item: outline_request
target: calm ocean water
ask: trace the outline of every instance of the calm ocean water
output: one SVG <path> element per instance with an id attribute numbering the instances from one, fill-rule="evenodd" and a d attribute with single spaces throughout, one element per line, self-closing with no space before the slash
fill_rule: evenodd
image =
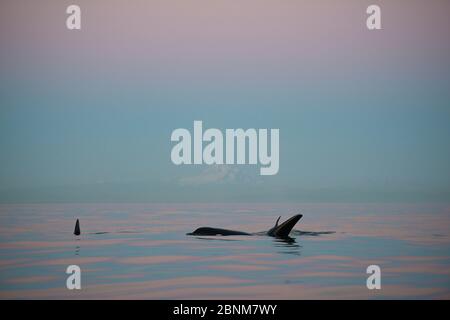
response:
<path id="1" fill-rule="evenodd" d="M 266 299 L 347 299 L 450 298 L 450 206 L 443 204 L 49 204 L 0 205 L 0 298 L 47 299 L 51 298 L 74 299 Z M 304 214 L 291 236 L 296 240 L 289 242 L 264 236 L 194 237 L 184 235 L 200 226 L 219 227 L 254 232 L 268 230 L 280 214 L 282 221 L 297 213 Z M 66 290 L 66 267 L 73 264 L 80 266 L 82 290 Z M 381 290 L 368 290 L 366 286 L 366 268 L 373 263 L 381 267 Z M 82 235 L 78 238 L 72 234 L 76 218 L 80 219 Z"/>

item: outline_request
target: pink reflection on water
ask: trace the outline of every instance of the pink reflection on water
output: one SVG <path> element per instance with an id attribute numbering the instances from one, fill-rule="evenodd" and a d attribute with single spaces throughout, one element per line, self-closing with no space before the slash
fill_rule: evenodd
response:
<path id="1" fill-rule="evenodd" d="M 101 297 L 107 299 L 182 299 L 188 297 L 192 299 L 361 299 L 384 298 L 394 298 L 401 296 L 408 298 L 415 298 L 420 297 L 424 298 L 445 299 L 449 295 L 445 289 L 432 287 L 420 287 L 404 285 L 385 285 L 382 292 L 368 290 L 361 286 L 338 286 L 318 287 L 297 284 L 293 285 L 278 284 L 268 285 L 249 285 L 244 281 L 236 279 L 203 277 L 194 277 L 189 279 L 175 278 L 175 282 L 162 280 L 147 282 L 131 282 L 118 285 L 110 284 L 105 285 L 87 286 L 85 291 L 71 291 L 60 288 L 44 290 L 11 290 L 6 296 L 4 291 L 0 291 L 0 297 L 36 299 L 46 299 L 54 297 L 65 299 L 97 299 Z"/>
<path id="2" fill-rule="evenodd" d="M 52 280 L 57 279 L 57 277 L 55 276 L 32 276 L 28 277 L 25 277 L 8 279 L 6 282 L 14 284 L 18 284 L 37 283 L 45 283 Z"/>
<path id="3" fill-rule="evenodd" d="M 187 261 L 193 261 L 197 260 L 197 258 L 192 256 L 184 256 L 180 255 L 174 256 L 161 256 L 156 255 L 152 256 L 142 256 L 136 257 L 124 258 L 117 260 L 119 263 L 130 264 L 143 264 L 145 265 L 154 264 L 169 263 Z"/>
<path id="4" fill-rule="evenodd" d="M 209 266 L 206 268 L 211 269 L 221 270 L 234 271 L 257 271 L 268 270 L 272 270 L 275 268 L 267 266 L 249 265 L 245 265 L 241 264 L 237 265 L 228 264 L 226 265 L 217 265 Z"/>
<path id="5" fill-rule="evenodd" d="M 177 298 L 208 299 L 212 298 L 273 299 L 330 299 L 419 297 L 424 298 L 449 298 L 449 254 L 427 256 L 429 249 L 445 248 L 450 242 L 450 211 L 448 206 L 348 204 L 131 204 L 70 204 L 66 205 L 30 205 L 22 206 L 0 205 L 1 254 L 0 269 L 14 274 L 16 268 L 24 271 L 3 281 L 7 289 L 0 289 L 0 298 L 81 298 L 85 299 L 108 298 Z M 285 219 L 298 211 L 305 215 L 296 228 L 303 231 L 336 231 L 332 234 L 317 235 L 295 234 L 297 248 L 264 236 L 240 237 L 212 237 L 206 240 L 184 235 L 200 226 L 213 226 L 255 232 L 266 230 L 272 226 L 279 214 Z M 81 265 L 83 272 L 89 274 L 89 282 L 81 292 L 68 292 L 61 281 L 61 287 L 53 287 L 56 275 L 50 274 L 59 268 L 64 277 L 65 267 L 70 264 Z M 365 286 L 366 268 L 370 263 L 382 266 L 383 282 L 381 292 L 368 291 Z M 373 259 L 363 246 L 371 242 L 377 243 L 380 239 L 384 240 L 377 248 L 378 255 Z M 78 239 L 72 235 L 75 218 L 79 216 L 84 233 Z M 394 240 L 402 242 L 402 249 L 387 251 L 381 246 L 395 244 Z M 404 284 L 421 278 L 423 284 L 414 286 Z M 51 286 L 46 289 L 36 289 L 33 283 Z M 405 247 L 417 255 L 408 255 L 402 251 Z M 156 274 L 170 279 L 149 279 Z M 34 267 L 39 267 L 41 274 L 34 274 Z M 341 244 L 351 249 L 339 251 Z M 282 253 L 291 248 L 290 254 Z M 77 255 L 79 246 L 82 254 Z"/>
<path id="6" fill-rule="evenodd" d="M 64 288 L 53 288 L 45 290 L 12 290 L 8 292 L 0 291 L 0 298 L 8 297 L 8 298 L 47 299 L 52 297 L 88 299 L 132 299 L 139 298 L 144 299 L 158 296 L 164 298 L 164 292 L 170 289 L 183 287 L 187 288 L 196 287 L 204 287 L 205 289 L 223 286 L 229 286 L 247 283 L 250 281 L 226 277 L 198 276 L 200 277 L 180 277 L 169 279 L 149 281 L 131 282 L 123 282 L 119 284 L 114 284 L 86 285 L 84 289 L 77 292 L 77 290 L 70 291 Z"/>

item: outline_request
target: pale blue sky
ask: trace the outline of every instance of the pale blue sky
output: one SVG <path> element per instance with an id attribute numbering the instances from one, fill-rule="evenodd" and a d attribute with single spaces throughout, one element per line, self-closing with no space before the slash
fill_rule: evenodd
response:
<path id="1" fill-rule="evenodd" d="M 55 31 L 58 19 L 51 17 L 37 28 L 28 20 L 5 18 L 3 22 L 11 32 L 1 32 L 0 58 L 0 202 L 102 201 L 432 201 L 448 201 L 450 194 L 450 44 L 444 27 L 450 24 L 439 8 L 424 13 L 427 24 L 405 26 L 393 18 L 392 13 L 400 14 L 404 8 L 393 6 L 385 21 L 386 30 L 368 34 L 359 18 L 345 20 L 345 30 L 320 25 L 315 38 L 304 28 L 286 36 L 286 43 L 276 38 L 278 47 L 270 47 L 270 39 L 254 38 L 248 46 L 235 30 L 205 42 L 198 34 L 182 43 L 151 39 L 143 48 L 139 38 L 126 37 L 133 29 L 115 29 L 109 33 L 105 26 L 91 22 L 85 33 L 69 34 L 63 30 Z M 276 176 L 260 177 L 259 166 L 236 166 L 224 168 L 208 168 L 204 166 L 174 166 L 170 159 L 172 130 L 182 127 L 191 129 L 194 120 L 203 120 L 204 128 L 280 128 L 280 170 Z M 210 51 L 213 45 L 230 45 L 227 52 Z M 155 27 L 151 22 L 141 21 L 142 25 L 129 28 Z M 159 41 L 157 56 L 152 46 L 151 41 Z M 49 13 L 36 11 L 36 21 Z M 258 50 L 267 45 L 268 51 L 258 55 Z M 113 46 L 116 40 L 122 45 L 118 49 Z M 201 36 L 206 31 L 195 29 Z M 176 53 L 171 45 L 179 46 Z M 301 43 L 300 48 L 290 44 Z"/>

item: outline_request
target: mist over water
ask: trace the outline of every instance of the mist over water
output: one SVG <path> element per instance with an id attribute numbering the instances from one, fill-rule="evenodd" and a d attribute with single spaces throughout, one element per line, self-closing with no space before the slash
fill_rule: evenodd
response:
<path id="1" fill-rule="evenodd" d="M 450 206 L 442 204 L 167 204 L 40 204 L 0 205 L 0 298 L 60 298 L 99 299 L 103 298 L 172 299 L 345 299 L 450 298 Z M 297 213 L 303 214 L 303 218 L 298 222 L 289 239 L 280 239 L 264 236 L 199 237 L 186 235 L 202 225 L 257 233 L 271 228 L 280 214 L 282 221 Z M 366 267 L 372 264 L 380 265 L 382 276 L 382 290 L 368 290 L 366 286 Z M 66 267 L 73 264 L 81 266 L 81 290 L 66 290 Z M 73 236 L 76 219 L 80 219 L 81 236 Z"/>

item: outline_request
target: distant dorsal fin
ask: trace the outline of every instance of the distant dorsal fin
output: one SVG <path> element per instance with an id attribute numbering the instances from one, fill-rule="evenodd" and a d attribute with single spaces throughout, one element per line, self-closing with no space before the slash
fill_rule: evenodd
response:
<path id="1" fill-rule="evenodd" d="M 74 235 L 79 235 L 81 234 L 79 220 L 77 219 L 74 232 Z"/>
<path id="2" fill-rule="evenodd" d="M 275 226 L 276 227 L 277 227 L 280 219 L 281 217 L 280 215 L 276 221 Z"/>

